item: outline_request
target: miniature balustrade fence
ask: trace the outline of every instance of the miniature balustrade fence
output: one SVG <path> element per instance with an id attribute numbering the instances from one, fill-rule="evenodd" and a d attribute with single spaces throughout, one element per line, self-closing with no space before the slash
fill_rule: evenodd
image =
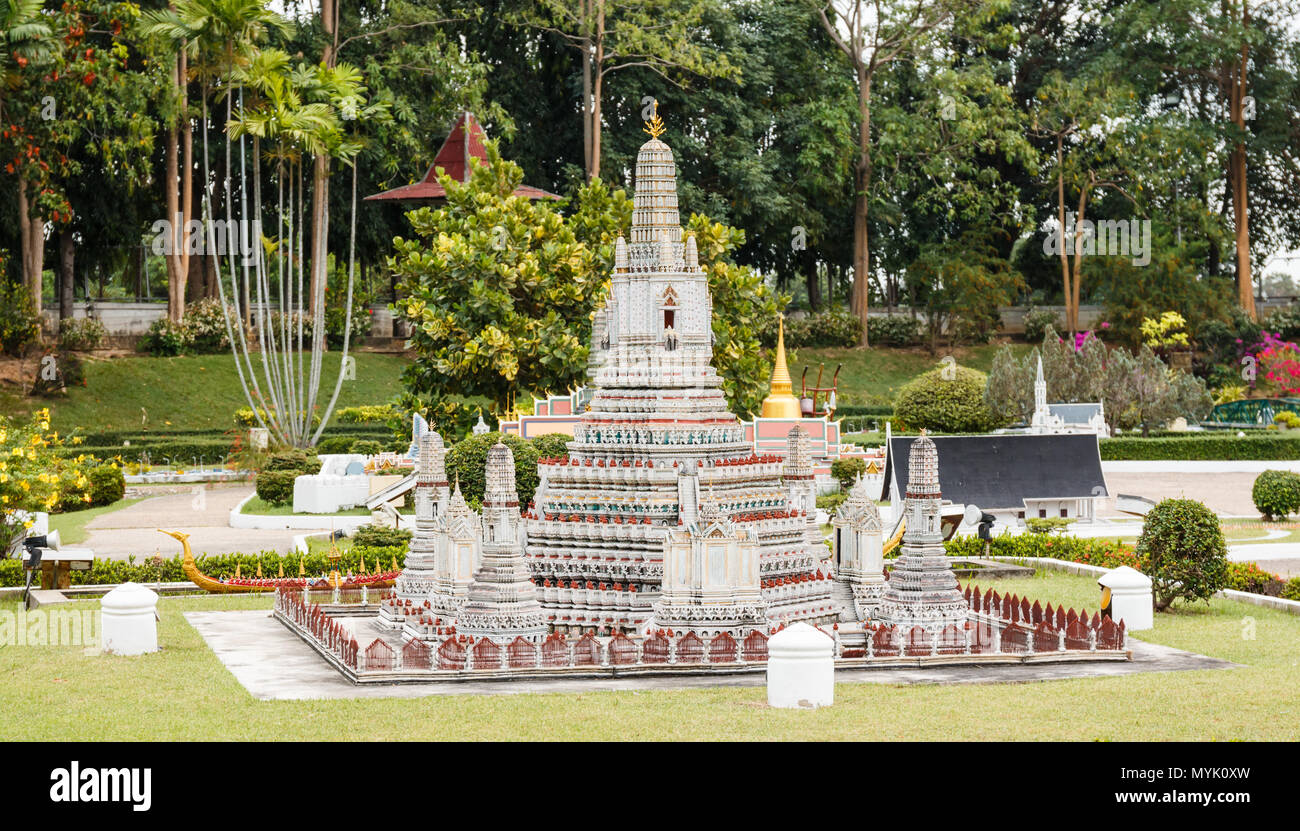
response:
<path id="1" fill-rule="evenodd" d="M 440 641 L 409 640 L 399 650 L 378 637 L 362 648 L 353 635 L 318 603 L 304 602 L 302 591 L 277 590 L 275 608 L 278 614 L 356 673 L 407 671 L 534 671 L 540 669 L 764 664 L 768 656 L 768 635 L 753 629 L 740 640 L 725 632 L 706 639 L 693 632 L 675 634 L 670 630 L 658 630 L 640 638 L 617 632 L 609 638 L 598 638 L 593 631 L 572 639 L 554 632 L 538 643 L 518 638 L 504 646 L 489 639 L 453 634 Z M 858 637 L 863 646 L 846 646 L 836 623 L 826 633 L 833 641 L 835 657 L 851 667 L 856 661 L 895 658 L 1007 655 L 1026 656 L 1066 653 L 1108 653 L 1118 657 L 1128 648 L 1124 622 L 1116 623 L 1109 617 L 1031 602 L 1024 598 L 967 586 L 963 593 L 973 613 L 964 626 L 951 625 L 938 632 L 919 627 L 869 626 Z"/>

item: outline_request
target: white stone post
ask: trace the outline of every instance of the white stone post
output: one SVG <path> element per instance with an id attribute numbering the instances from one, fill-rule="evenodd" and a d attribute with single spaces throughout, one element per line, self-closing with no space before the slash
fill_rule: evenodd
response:
<path id="1" fill-rule="evenodd" d="M 796 623 L 773 636 L 768 642 L 767 685 L 769 705 L 776 708 L 812 708 L 832 705 L 834 695 L 834 641 L 818 629 L 803 623 Z"/>
<path id="2" fill-rule="evenodd" d="M 133 582 L 126 582 L 108 593 L 101 599 L 101 647 L 103 652 L 120 655 L 137 655 L 158 651 L 156 607 L 159 596 L 152 590 Z"/>

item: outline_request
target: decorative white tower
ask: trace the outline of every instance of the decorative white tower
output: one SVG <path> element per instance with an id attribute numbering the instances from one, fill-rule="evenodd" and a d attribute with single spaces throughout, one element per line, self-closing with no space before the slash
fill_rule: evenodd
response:
<path id="1" fill-rule="evenodd" d="M 853 595 L 857 617 L 862 621 L 874 616 L 886 586 L 883 574 L 883 528 L 878 508 L 869 495 L 865 481 L 860 474 L 850 489 L 846 499 L 837 510 L 833 519 L 833 558 L 836 579 L 848 585 Z"/>
<path id="2" fill-rule="evenodd" d="M 884 622 L 905 627 L 920 626 L 933 633 L 952 625 L 962 626 L 968 618 L 968 606 L 963 597 L 943 546 L 940 518 L 941 494 L 939 483 L 937 450 L 933 441 L 924 432 L 912 443 L 909 454 L 909 470 L 905 501 L 905 528 L 901 551 L 877 610 L 877 617 Z"/>
<path id="3" fill-rule="evenodd" d="M 767 624 L 767 605 L 761 594 L 758 548 L 751 533 L 737 527 L 711 499 L 699 511 L 698 519 L 681 530 L 670 533 L 666 543 L 661 597 L 655 604 L 651 627 L 692 630 L 706 638 L 724 631 L 739 639 L 754 629 L 764 629 Z"/>
<path id="4" fill-rule="evenodd" d="M 518 637 L 536 641 L 544 637 L 547 631 L 542 609 L 525 561 L 523 546 L 523 528 L 515 482 L 515 467 L 512 453 L 506 445 L 499 442 L 489 449 L 486 468 L 486 482 L 482 524 L 482 562 L 469 586 L 466 599 L 457 616 L 457 626 L 460 633 L 507 643 Z"/>
<path id="5" fill-rule="evenodd" d="M 418 448 L 414 490 L 415 514 L 415 528 L 402 573 L 396 581 L 397 597 L 422 600 L 435 590 L 436 579 L 439 521 L 446 512 L 450 496 L 445 470 L 445 444 L 437 431 L 428 431 L 419 436 L 416 442 Z"/>
<path id="6" fill-rule="evenodd" d="M 1041 355 L 1038 355 L 1036 377 L 1034 388 L 1035 406 L 1030 425 L 1030 433 L 1051 433 L 1060 432 L 1063 426 L 1062 420 L 1058 417 L 1052 415 L 1047 403 L 1047 395 Z"/>

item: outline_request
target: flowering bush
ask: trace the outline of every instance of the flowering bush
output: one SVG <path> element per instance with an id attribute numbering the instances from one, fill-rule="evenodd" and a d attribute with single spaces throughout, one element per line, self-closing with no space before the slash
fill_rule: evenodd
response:
<path id="1" fill-rule="evenodd" d="M 50 431 L 49 409 L 41 409 L 25 424 L 0 418 L 0 555 L 6 555 L 9 549 L 33 523 L 32 513 L 52 510 L 60 503 L 65 491 L 81 492 L 86 503 L 91 501 L 90 482 L 84 472 L 86 459 L 82 457 L 68 458 L 57 455 L 54 449 L 62 444 L 58 434 Z"/>
<path id="2" fill-rule="evenodd" d="M 1186 321 L 1181 314 L 1173 311 L 1166 311 L 1158 319 L 1144 318 L 1140 326 L 1143 343 L 1155 350 L 1165 349 L 1186 348 L 1190 345 Z"/>
<path id="3" fill-rule="evenodd" d="M 1300 394 L 1300 346 L 1294 342 L 1284 341 L 1275 333 L 1264 332 L 1262 341 L 1252 348 L 1256 370 L 1256 384 L 1285 396 Z"/>
<path id="4" fill-rule="evenodd" d="M 101 345 L 107 335 L 106 326 L 96 317 L 86 317 L 84 318 L 65 318 L 60 321 L 59 330 L 59 346 L 64 349 L 77 349 L 86 350 L 93 349 Z"/>

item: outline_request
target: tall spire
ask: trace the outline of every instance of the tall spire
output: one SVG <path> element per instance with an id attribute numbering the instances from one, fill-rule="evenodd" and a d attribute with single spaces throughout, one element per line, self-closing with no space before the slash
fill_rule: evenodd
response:
<path id="1" fill-rule="evenodd" d="M 774 370 L 771 378 L 769 394 L 762 403 L 761 416 L 765 418 L 801 418 L 801 413 L 798 399 L 792 393 L 792 381 L 789 373 L 784 344 L 783 315 L 779 322 L 778 340 Z"/>

